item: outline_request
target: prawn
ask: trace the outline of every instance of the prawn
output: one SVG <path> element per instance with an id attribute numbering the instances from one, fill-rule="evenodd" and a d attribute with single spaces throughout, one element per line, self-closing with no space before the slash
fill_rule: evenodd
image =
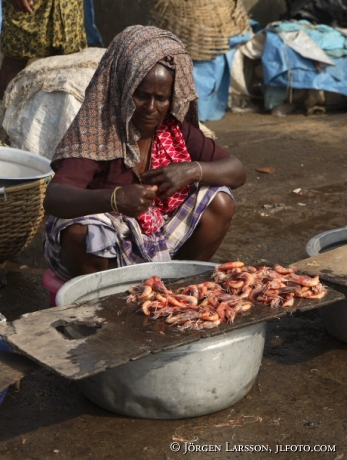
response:
<path id="1" fill-rule="evenodd" d="M 326 290 L 321 283 L 318 283 L 317 285 L 310 287 L 306 289 L 301 289 L 300 291 L 296 292 L 296 296 L 303 298 L 315 299 L 319 299 L 324 297 L 327 291 Z"/>
<path id="2" fill-rule="evenodd" d="M 198 304 L 198 298 L 192 295 L 176 294 L 174 297 L 180 302 L 182 302 L 184 306 L 185 305 L 190 308 L 193 308 L 197 306 Z"/>
<path id="3" fill-rule="evenodd" d="M 218 271 L 216 270 L 213 275 L 213 279 L 218 282 L 221 282 L 227 279 L 228 279 L 228 273 L 226 272 Z"/>
<path id="4" fill-rule="evenodd" d="M 284 301 L 281 306 L 284 308 L 287 307 L 292 306 L 294 303 L 294 293 L 288 293 L 284 295 Z"/>
<path id="5" fill-rule="evenodd" d="M 198 320 L 192 321 L 188 321 L 182 324 L 177 326 L 180 330 L 190 329 L 197 330 L 208 329 L 216 327 L 220 324 L 220 320 L 210 321 L 206 321 L 199 319 Z"/>
<path id="6" fill-rule="evenodd" d="M 187 312 L 172 315 L 167 318 L 165 322 L 169 324 L 181 324 L 191 320 L 198 319 L 202 318 L 201 317 L 201 313 L 196 311 L 191 310 L 185 311 Z"/>
<path id="7" fill-rule="evenodd" d="M 200 320 L 201 319 L 205 321 L 215 321 L 219 320 L 219 316 L 217 312 L 210 309 L 203 309 L 201 312 Z"/>
<path id="8" fill-rule="evenodd" d="M 185 307 L 185 304 L 179 300 L 177 298 L 175 295 L 169 295 L 166 297 L 167 303 L 173 305 L 177 307 Z"/>
<path id="9" fill-rule="evenodd" d="M 291 274 L 288 280 L 295 283 L 308 287 L 312 287 L 318 284 L 319 282 L 319 276 L 311 277 L 308 275 L 301 275 Z"/>
<path id="10" fill-rule="evenodd" d="M 241 271 L 251 273 L 256 273 L 257 269 L 253 266 L 243 266 L 241 269 Z"/>
<path id="11" fill-rule="evenodd" d="M 145 281 L 145 285 L 146 285 L 151 287 L 153 291 L 161 293 L 166 293 L 170 292 L 171 293 L 166 287 L 164 283 L 159 276 L 152 276 Z"/>
<path id="12" fill-rule="evenodd" d="M 241 304 L 241 311 L 244 312 L 249 310 L 253 305 L 253 303 L 249 301 L 242 301 Z"/>
<path id="13" fill-rule="evenodd" d="M 236 315 L 236 311 L 226 302 L 221 302 L 218 306 L 216 310 L 217 313 L 221 322 L 226 322 L 233 323 L 234 319 Z"/>
<path id="14" fill-rule="evenodd" d="M 208 291 L 206 295 L 207 302 L 208 304 L 214 306 L 212 307 L 217 307 L 219 303 L 219 297 L 221 293 L 219 290 L 211 290 L 213 291 Z"/>
<path id="15" fill-rule="evenodd" d="M 152 311 L 155 311 L 164 307 L 166 305 L 161 302 L 157 301 L 147 300 L 142 305 L 142 312 L 147 316 L 151 315 Z"/>
<path id="16" fill-rule="evenodd" d="M 151 287 L 146 285 L 136 285 L 138 286 L 133 286 L 128 289 L 130 293 L 130 294 L 127 298 L 127 303 L 137 301 L 142 301 L 150 299 L 153 295 L 154 294 Z"/>
<path id="17" fill-rule="evenodd" d="M 183 294 L 184 295 L 193 296 L 197 298 L 199 301 L 200 295 L 198 285 L 190 285 L 186 287 L 179 290 L 179 292 Z"/>
<path id="18" fill-rule="evenodd" d="M 286 268 L 278 264 L 275 264 L 274 267 L 273 267 L 276 272 L 283 275 L 287 274 L 294 273 L 298 270 L 294 268 Z"/>
<path id="19" fill-rule="evenodd" d="M 263 291 L 263 285 L 261 283 L 257 283 L 252 289 L 248 297 L 250 299 L 248 300 L 254 301 L 256 296 L 261 294 Z"/>
<path id="20" fill-rule="evenodd" d="M 225 287 L 229 290 L 231 289 L 234 290 L 242 289 L 244 287 L 245 283 L 243 280 L 232 279 L 224 282 Z"/>
<path id="21" fill-rule="evenodd" d="M 228 262 L 220 265 L 216 267 L 216 270 L 219 271 L 226 271 L 231 270 L 235 268 L 242 268 L 244 265 L 244 263 L 239 261 L 235 261 L 233 262 Z"/>
<path id="22" fill-rule="evenodd" d="M 153 318 L 156 319 L 160 317 L 166 317 L 171 316 L 175 314 L 177 314 L 177 308 L 173 307 L 165 306 L 161 308 L 154 309 L 153 314 Z"/>

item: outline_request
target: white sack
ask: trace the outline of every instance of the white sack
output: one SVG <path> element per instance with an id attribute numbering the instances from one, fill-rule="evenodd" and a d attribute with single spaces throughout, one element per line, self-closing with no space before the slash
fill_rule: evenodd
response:
<path id="1" fill-rule="evenodd" d="M 0 116 L 0 123 L 7 136 L 11 147 L 27 150 L 47 158 L 51 159 L 55 148 L 76 115 L 84 99 L 85 90 L 93 75 L 105 51 L 105 48 L 87 48 L 80 52 L 68 55 L 50 57 L 34 61 L 22 71 L 17 76 L 9 85 L 3 98 Z"/>

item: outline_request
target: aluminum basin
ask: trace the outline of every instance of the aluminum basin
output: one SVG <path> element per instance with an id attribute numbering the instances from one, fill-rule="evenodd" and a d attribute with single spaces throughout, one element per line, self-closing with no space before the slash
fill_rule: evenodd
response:
<path id="1" fill-rule="evenodd" d="M 0 187 L 6 187 L 15 186 L 23 183 L 30 182 L 43 178 L 49 177 L 54 174 L 50 166 L 50 160 L 39 155 L 26 151 L 9 147 L 0 146 Z"/>
<path id="2" fill-rule="evenodd" d="M 347 244 L 347 227 L 330 230 L 323 232 L 317 235 L 310 239 L 306 246 L 306 250 L 307 254 L 311 257 Z"/>
<path id="3" fill-rule="evenodd" d="M 131 417 L 154 419 L 178 419 L 206 415 L 229 407 L 248 393 L 257 377 L 263 354 L 266 329 L 266 322 L 262 322 L 214 337 L 205 338 L 193 343 L 142 358 L 108 370 L 79 382 L 81 390 L 86 397 L 99 406 L 107 410 Z M 75 278 L 64 285 L 57 293 L 57 304 L 62 305 L 121 292 L 152 275 L 157 274 L 163 278 L 176 278 L 202 273 L 213 268 L 215 264 L 201 262 L 173 261 L 169 262 L 150 263 L 115 269 Z"/>
<path id="4" fill-rule="evenodd" d="M 319 312 L 325 327 L 329 334 L 344 342 L 347 342 L 347 298 L 330 305 L 324 306 L 318 310 Z M 307 254 L 311 257 L 347 244 L 347 228 L 338 228 L 321 233 L 311 238 L 306 247 Z M 335 284 L 334 283 L 333 288 L 347 296 L 347 290 L 346 286 Z"/>

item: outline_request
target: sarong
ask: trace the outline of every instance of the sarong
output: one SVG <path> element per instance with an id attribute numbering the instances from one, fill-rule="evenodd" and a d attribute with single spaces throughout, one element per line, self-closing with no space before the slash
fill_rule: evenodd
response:
<path id="1" fill-rule="evenodd" d="M 164 224 L 159 231 L 150 235 L 143 234 L 138 223 L 135 218 L 131 218 L 119 213 L 109 213 L 92 215 L 71 219 L 65 219 L 49 217 L 47 221 L 43 238 L 43 249 L 46 260 L 51 270 L 62 279 L 67 280 L 71 278 L 62 263 L 61 256 L 60 232 L 70 225 L 75 224 L 88 225 L 88 231 L 86 239 L 86 249 L 88 253 L 107 258 L 115 258 L 119 267 L 148 262 L 170 261 L 181 247 L 190 237 L 198 224 L 202 214 L 218 192 L 224 192 L 232 196 L 230 189 L 223 186 L 199 186 L 193 185 L 189 195 L 185 201 L 172 215 L 164 217 Z"/>

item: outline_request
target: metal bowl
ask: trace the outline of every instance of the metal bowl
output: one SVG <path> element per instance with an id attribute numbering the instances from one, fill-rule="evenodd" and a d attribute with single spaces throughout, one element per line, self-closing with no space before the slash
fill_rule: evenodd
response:
<path id="1" fill-rule="evenodd" d="M 328 251 L 347 244 L 347 227 L 330 230 L 323 232 L 317 235 L 310 239 L 306 246 L 306 253 L 311 257 Z"/>
<path id="2" fill-rule="evenodd" d="M 86 397 L 99 406 L 107 410 L 131 417 L 154 419 L 178 419 L 206 415 L 229 407 L 247 394 L 256 379 L 262 360 L 266 329 L 266 321 L 221 335 L 201 339 L 196 342 L 142 358 L 105 371 L 80 382 L 80 389 Z M 78 301 L 87 300 L 124 291 L 130 286 L 156 274 L 164 278 L 177 278 L 201 273 L 215 267 L 215 264 L 185 261 L 172 261 L 169 262 L 150 263 L 115 269 L 75 278 L 65 284 L 57 293 L 57 305 L 64 305 Z"/>
<path id="3" fill-rule="evenodd" d="M 53 172 L 50 166 L 50 160 L 39 155 L 26 151 L 9 147 L 0 146 L 0 187 L 8 187 L 52 176 Z"/>
<path id="4" fill-rule="evenodd" d="M 344 342 L 347 342 L 347 300 L 342 300 L 330 305 L 324 306 L 318 310 L 319 312 L 325 327 L 329 334 L 338 339 Z M 312 257 L 347 244 L 347 228 L 338 228 L 321 233 L 311 238 L 307 244 L 306 249 L 307 254 Z M 333 284 L 333 288 L 347 296 L 347 287 L 345 286 Z"/>

